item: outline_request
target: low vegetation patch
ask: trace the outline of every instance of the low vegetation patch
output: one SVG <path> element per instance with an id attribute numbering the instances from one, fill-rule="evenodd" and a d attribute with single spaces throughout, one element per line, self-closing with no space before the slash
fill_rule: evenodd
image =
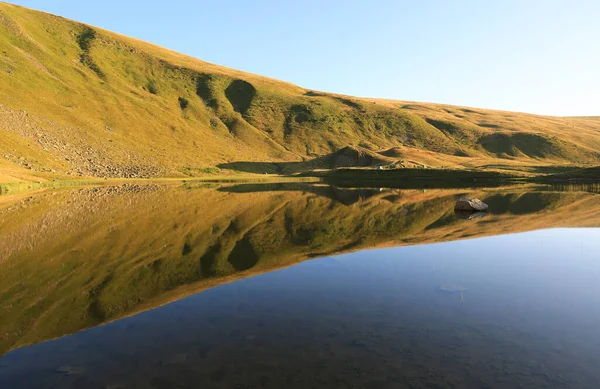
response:
<path id="1" fill-rule="evenodd" d="M 212 175 L 219 174 L 222 170 L 216 167 L 184 167 L 181 171 L 184 175 L 192 177 L 200 176 L 205 175 Z"/>
<path id="2" fill-rule="evenodd" d="M 95 62 L 92 57 L 90 52 L 92 43 L 96 37 L 96 32 L 92 28 L 85 26 L 82 32 L 78 35 L 77 40 L 79 46 L 82 51 L 80 58 L 80 62 L 96 73 L 99 77 L 103 79 L 106 77 L 104 73 Z"/>
<path id="3" fill-rule="evenodd" d="M 179 97 L 178 99 L 179 105 L 181 109 L 181 110 L 185 110 L 188 108 L 189 104 L 189 100 L 183 97 Z"/>
<path id="4" fill-rule="evenodd" d="M 541 180 L 548 181 L 600 181 L 600 167 L 595 167 L 579 169 L 572 169 L 568 171 L 552 174 L 547 175 L 539 178 Z"/>

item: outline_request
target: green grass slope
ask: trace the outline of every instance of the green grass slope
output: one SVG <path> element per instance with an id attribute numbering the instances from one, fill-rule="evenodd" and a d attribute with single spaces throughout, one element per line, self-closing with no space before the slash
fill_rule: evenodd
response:
<path id="1" fill-rule="evenodd" d="M 600 118 L 558 118 L 427 104 L 355 98 L 312 91 L 283 82 L 214 65 L 144 42 L 48 14 L 0 2 L 0 156 L 3 182 L 23 178 L 23 169 L 39 175 L 66 174 L 77 176 L 124 177 L 176 176 L 230 162 L 299 162 L 321 157 L 349 146 L 358 146 L 373 152 L 393 149 L 404 150 L 416 164 L 434 164 L 438 166 L 477 167 L 496 165 L 600 164 Z"/>

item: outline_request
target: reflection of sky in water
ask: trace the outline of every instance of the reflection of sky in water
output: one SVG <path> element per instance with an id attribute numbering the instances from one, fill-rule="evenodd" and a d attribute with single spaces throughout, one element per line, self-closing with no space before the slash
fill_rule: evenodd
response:
<path id="1" fill-rule="evenodd" d="M 195 387 L 236 387 L 237 383 L 258 387 L 349 387 L 354 384 L 369 387 L 407 387 L 416 382 L 451 387 L 515 387 L 517 383 L 537 387 L 598 387 L 597 365 L 600 361 L 600 229 L 559 229 L 436 244 L 364 251 L 303 262 L 293 267 L 224 285 L 144 313 L 60 339 L 13 351 L 0 359 L 0 380 L 11 388 L 32 387 L 140 388 Z M 464 290 L 464 305 L 461 309 L 461 294 L 439 290 L 442 285 Z"/>

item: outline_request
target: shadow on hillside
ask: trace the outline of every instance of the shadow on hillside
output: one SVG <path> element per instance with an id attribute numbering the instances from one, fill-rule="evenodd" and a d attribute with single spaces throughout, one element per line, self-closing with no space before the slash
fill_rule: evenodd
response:
<path id="1" fill-rule="evenodd" d="M 333 169 L 343 167 L 364 167 L 385 165 L 389 165 L 396 161 L 396 160 L 358 146 L 347 146 L 343 148 L 326 155 L 303 161 L 293 162 L 236 162 L 226 163 L 218 165 L 219 168 L 262 174 L 290 174 L 309 171 L 316 169 Z"/>
<path id="2" fill-rule="evenodd" d="M 223 163 L 216 166 L 221 169 L 234 170 L 242 172 L 262 174 L 289 174 L 301 172 L 306 170 L 305 163 L 303 162 L 249 162 L 242 161 L 238 162 Z"/>
<path id="3" fill-rule="evenodd" d="M 480 167 L 483 169 L 500 169 L 505 170 L 520 171 L 538 174 L 551 174 L 566 173 L 575 172 L 582 169 L 580 167 L 574 166 L 562 166 L 558 165 L 546 166 L 513 166 L 501 164 L 489 164 Z"/>

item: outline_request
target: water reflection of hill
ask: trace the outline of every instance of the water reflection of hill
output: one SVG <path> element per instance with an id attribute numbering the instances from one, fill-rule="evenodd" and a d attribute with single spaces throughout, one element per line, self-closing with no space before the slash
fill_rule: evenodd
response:
<path id="1" fill-rule="evenodd" d="M 600 196 L 585 192 L 533 191 L 529 189 L 419 190 L 342 189 L 310 184 L 242 185 L 218 189 L 128 185 L 47 192 L 3 203 L 0 215 L 0 353 L 24 345 L 63 335 L 150 308 L 221 283 L 291 265 L 305 259 L 364 248 L 434 242 L 560 226 L 600 226 Z M 453 205 L 457 198 L 465 195 L 479 197 L 490 205 L 490 214 L 482 219 L 466 220 L 454 216 Z"/>

